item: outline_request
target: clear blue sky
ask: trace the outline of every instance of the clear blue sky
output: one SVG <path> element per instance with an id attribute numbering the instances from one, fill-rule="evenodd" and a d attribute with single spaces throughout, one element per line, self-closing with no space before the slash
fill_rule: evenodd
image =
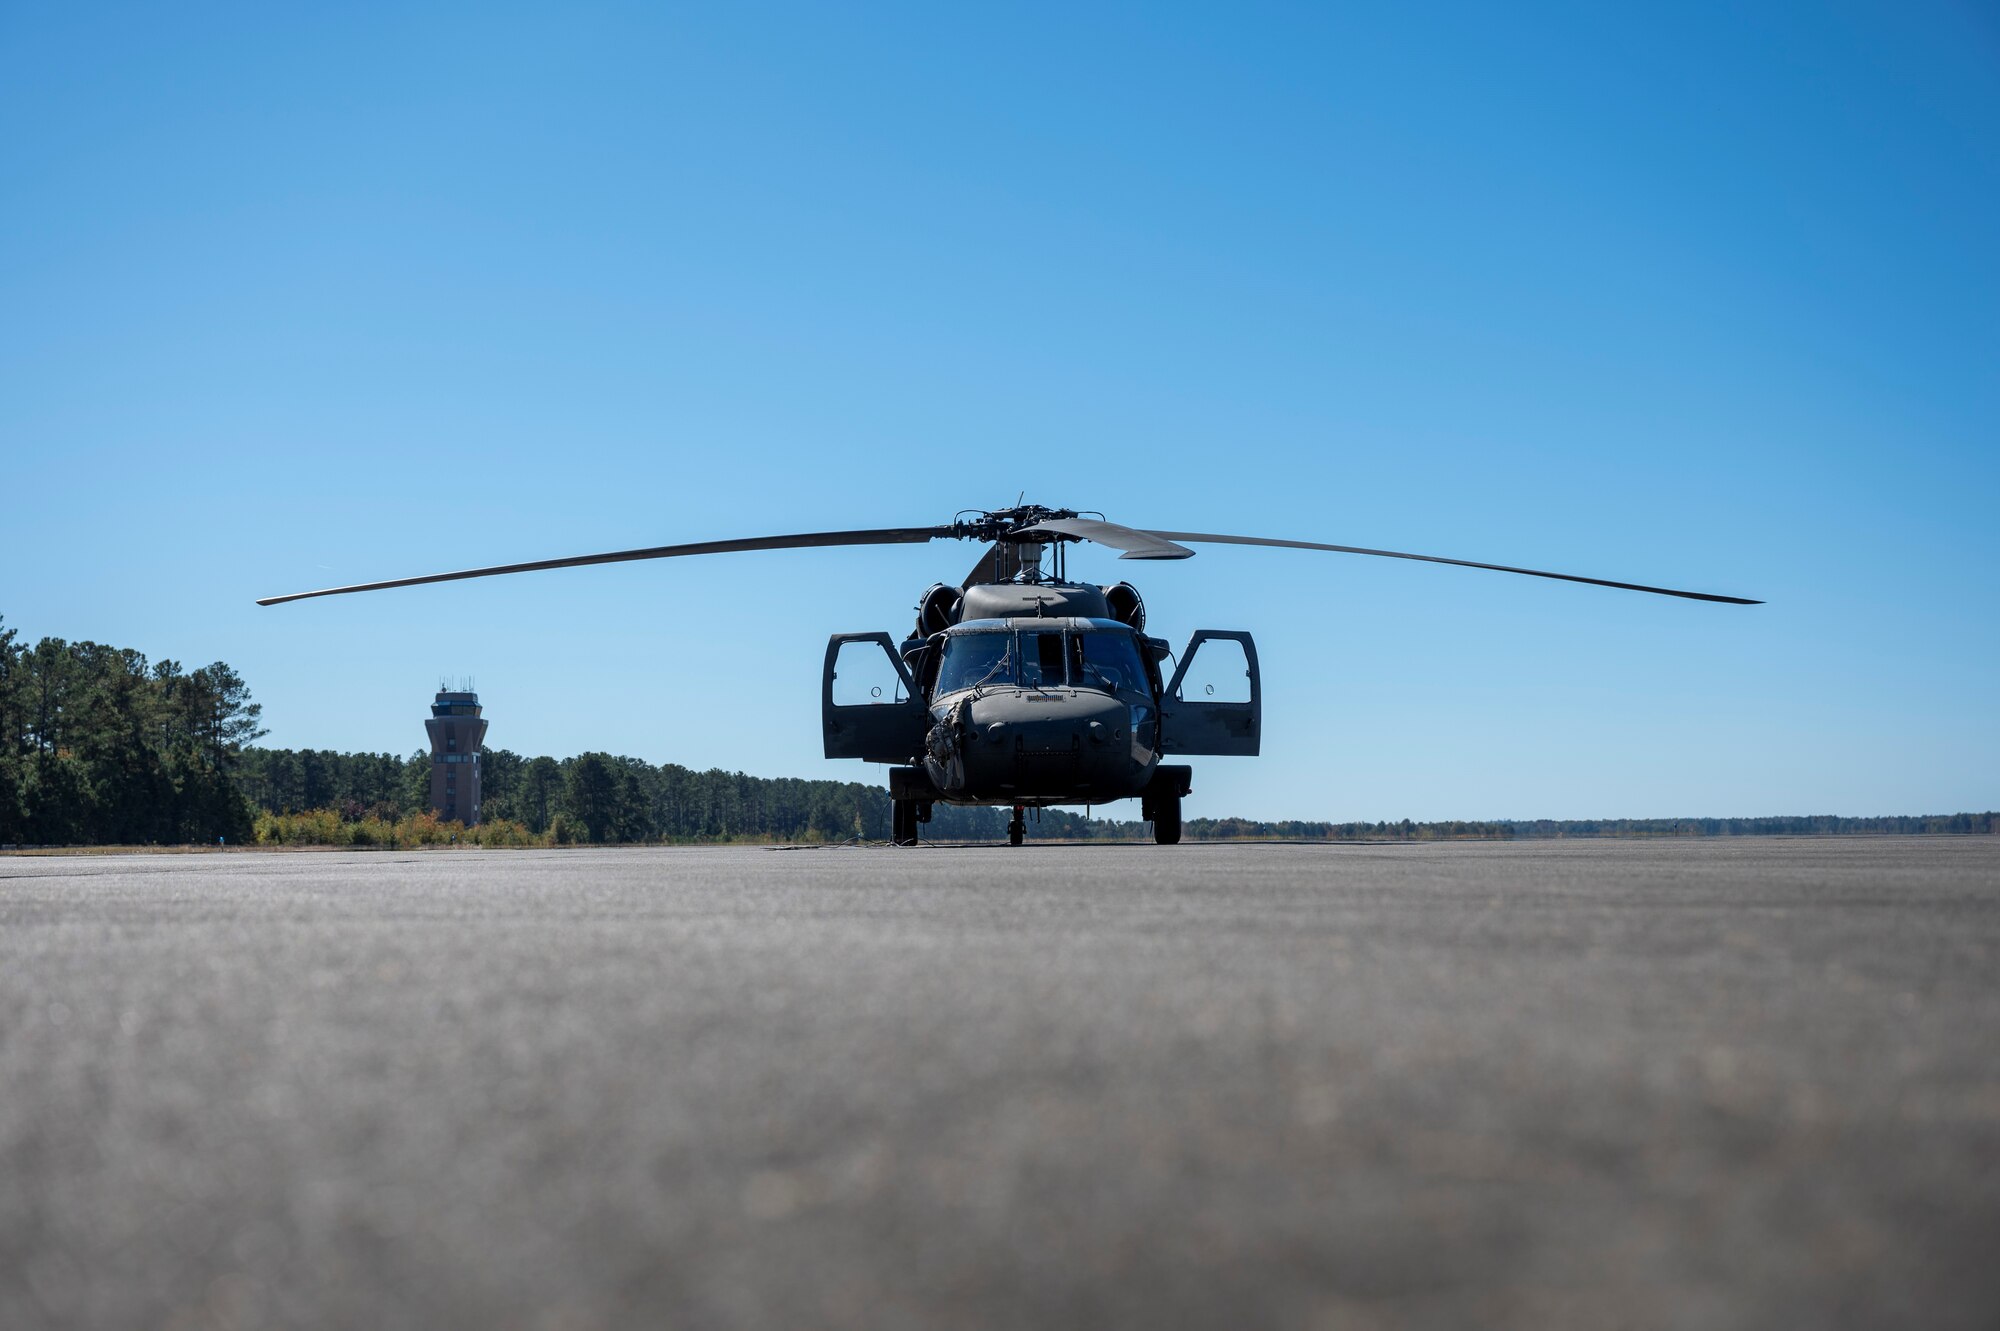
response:
<path id="1" fill-rule="evenodd" d="M 2000 22 L 1968 5 L 867 7 L 6 6 L 0 13 L 0 471 L 6 518 L 0 613 L 26 635 L 93 639 L 242 670 L 265 707 L 271 745 L 412 751 L 440 674 L 476 676 L 500 747 L 561 756 L 590 748 L 757 773 L 880 779 L 880 770 L 820 759 L 815 676 L 829 631 L 905 627 L 919 589 L 970 567 L 971 546 L 752 555 L 561 572 L 259 609 L 255 596 L 479 564 L 763 532 L 935 522 L 1019 495 L 1144 526 L 1257 533 L 1429 552 L 1768 598 L 1761 608 L 1706 605 L 1393 561 L 1212 547 L 1174 566 L 1077 556 L 1084 576 L 1134 575 L 1166 637 L 1206 626 L 1255 630 L 1268 684 L 1265 757 L 1200 762 L 1189 813 L 1351 818 L 1934 812 L 2000 806 L 2000 480 Z"/>

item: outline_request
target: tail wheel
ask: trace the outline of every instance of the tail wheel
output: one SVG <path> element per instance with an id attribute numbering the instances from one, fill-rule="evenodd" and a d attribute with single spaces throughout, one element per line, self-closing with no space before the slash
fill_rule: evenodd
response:
<path id="1" fill-rule="evenodd" d="M 1153 820 L 1153 832 L 1156 843 L 1162 845 L 1174 845 L 1180 843 L 1182 832 L 1181 799 L 1177 796 L 1159 798 Z"/>
<path id="2" fill-rule="evenodd" d="M 1023 807 L 1018 805 L 1014 807 L 1008 830 L 1009 845 L 1018 846 L 1023 844 L 1025 837 L 1025 812 Z"/>
<path id="3" fill-rule="evenodd" d="M 918 843 L 918 815 L 917 800 L 892 800 L 892 838 L 895 844 L 901 846 L 912 846 Z"/>

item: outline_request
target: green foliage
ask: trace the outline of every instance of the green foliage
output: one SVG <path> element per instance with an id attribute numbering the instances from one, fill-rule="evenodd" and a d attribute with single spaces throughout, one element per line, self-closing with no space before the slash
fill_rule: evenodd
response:
<path id="1" fill-rule="evenodd" d="M 322 750 L 275 750 L 252 748 L 244 751 L 238 771 L 239 785 L 258 808 L 278 812 L 332 807 L 351 819 L 366 813 L 391 820 L 427 806 L 427 786 L 411 798 L 410 759 L 387 753 L 346 754 Z M 427 755 L 415 763 L 427 783 L 429 767 Z"/>
<path id="2" fill-rule="evenodd" d="M 402 806 L 414 812 L 430 808 L 431 760 L 428 750 L 419 749 L 413 751 L 405 761 L 401 798 Z"/>
<path id="3" fill-rule="evenodd" d="M 622 773 L 614 775 L 614 769 L 600 753 L 586 753 L 568 764 L 563 787 L 563 807 L 583 826 L 588 840 L 599 843 L 626 839 L 619 815 L 624 804 L 622 787 L 629 778 Z"/>
<path id="4" fill-rule="evenodd" d="M 515 848 L 553 844 L 548 837 L 537 837 L 520 824 L 506 819 L 487 820 L 469 829 L 457 821 L 442 821 L 428 811 L 391 818 L 370 816 L 348 819 L 332 808 L 295 813 L 260 813 L 255 820 L 254 837 L 260 845 L 413 848 L 454 847 L 479 848 Z"/>
<path id="5" fill-rule="evenodd" d="M 218 662 L 189 671 L 166 659 L 151 665 L 139 651 L 49 638 L 25 648 L 14 630 L 0 626 L 0 844 L 117 844 L 240 841 L 251 835 L 253 811 L 238 783 L 244 745 L 264 733 L 247 685 L 227 664 Z"/>
<path id="6" fill-rule="evenodd" d="M 505 750 L 481 750 L 483 827 L 504 820 L 518 824 L 533 844 L 602 844 L 678 842 L 887 840 L 891 808 L 886 790 L 862 783 L 761 778 L 715 770 L 700 773 L 674 764 L 656 765 L 631 757 L 592 752 L 561 761 L 545 756 L 526 758 Z M 252 749 L 244 754 L 245 787 L 259 807 L 271 815 L 327 807 L 349 824 L 366 818 L 387 825 L 427 807 L 429 758 L 421 752 L 404 761 L 391 755 Z M 1006 812 L 999 809 L 938 807 L 925 835 L 941 840 L 994 840 L 1004 835 Z"/>
<path id="7" fill-rule="evenodd" d="M 45 638 L 29 647 L 0 622 L 0 845 L 177 843 L 252 840 L 271 845 L 401 846 L 670 842 L 887 840 L 891 803 L 881 787 L 853 782 L 756 777 L 590 752 L 564 761 L 484 749 L 481 762 L 485 822 L 470 830 L 428 812 L 430 760 L 422 749 L 408 756 L 246 748 L 263 733 L 247 684 L 224 662 L 184 671 L 178 663 L 96 643 Z M 1184 827 L 1189 839 L 1413 840 L 1585 837 L 1995 833 L 2000 813 L 1970 813 L 1919 817 L 1612 820 L 1411 823 L 1266 822 L 1236 818 L 1190 820 Z M 1030 815 L 1030 834 L 1040 839 L 1145 839 L 1145 824 L 1048 809 Z M 928 840 L 996 841 L 1005 834 L 1006 810 L 939 805 L 922 835 Z"/>

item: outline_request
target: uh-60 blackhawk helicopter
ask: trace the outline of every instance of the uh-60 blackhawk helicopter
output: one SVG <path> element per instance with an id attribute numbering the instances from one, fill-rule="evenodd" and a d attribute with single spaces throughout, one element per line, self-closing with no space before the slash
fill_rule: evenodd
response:
<path id="1" fill-rule="evenodd" d="M 1181 801 L 1191 790 L 1191 768 L 1168 757 L 1259 754 L 1262 730 L 1260 670 L 1252 635 L 1238 630 L 1197 630 L 1177 658 L 1165 640 L 1146 636 L 1145 603 L 1129 582 L 1105 587 L 1066 578 L 1066 545 L 1087 540 L 1118 550 L 1122 559 L 1182 560 L 1196 553 L 1182 542 L 1278 547 L 1387 557 L 1475 568 L 1711 602 L 1760 605 L 1754 600 L 1425 555 L 1274 538 L 1135 529 L 1077 511 L 1024 505 L 992 512 L 962 511 L 950 525 L 810 533 L 672 545 L 458 571 L 265 598 L 257 604 L 573 566 L 755 550 L 916 543 L 949 538 L 987 542 L 986 552 L 960 585 L 934 584 L 920 598 L 914 632 L 899 645 L 885 632 L 837 634 L 828 642 L 821 681 L 824 755 L 890 764 L 894 841 L 913 846 L 935 803 L 1011 807 L 1010 843 L 1025 839 L 1025 809 L 1139 798 L 1157 843 L 1176 844 L 1181 836 Z M 839 684 L 843 678 L 878 678 L 865 692 Z"/>

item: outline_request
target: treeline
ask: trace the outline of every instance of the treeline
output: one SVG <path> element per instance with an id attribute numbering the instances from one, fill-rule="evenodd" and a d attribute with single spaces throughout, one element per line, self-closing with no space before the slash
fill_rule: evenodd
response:
<path id="1" fill-rule="evenodd" d="M 1988 834 L 2000 832 L 2000 811 L 1943 815 L 1850 817 L 1827 815 L 1781 816 L 1754 818 L 1700 818 L 1694 819 L 1530 821 L 1512 823 L 1516 836 L 1524 838 L 1601 837 L 1700 837 L 1841 835 Z"/>
<path id="2" fill-rule="evenodd" d="M 428 756 L 421 751 L 404 758 L 390 753 L 344 753 L 327 750 L 276 750 L 252 747 L 243 752 L 238 778 L 245 795 L 256 808 L 269 813 L 329 810 L 352 822 L 368 816 L 391 821 L 427 809 L 430 768 Z"/>
<path id="3" fill-rule="evenodd" d="M 462 843 L 542 845 L 752 841 L 815 842 L 889 839 L 890 804 L 886 789 L 864 783 L 758 777 L 716 769 L 705 771 L 594 752 L 562 760 L 482 749 L 483 831 L 456 829 Z M 329 751 L 248 749 L 242 755 L 241 778 L 248 797 L 270 816 L 314 814 L 296 823 L 260 822 L 264 840 L 333 844 L 430 844 L 449 840 L 457 825 L 411 823 L 427 816 L 429 755 L 346 754 Z M 2000 830 L 2000 813 L 1860 818 L 1821 816 L 1753 818 L 1394 822 L 1265 821 L 1237 818 L 1187 820 L 1183 835 L 1190 840 L 1429 841 L 1633 837 L 1993 833 Z M 1029 812 L 1029 837 L 1056 840 L 1147 840 L 1146 823 L 1053 809 Z M 938 805 L 922 834 L 925 840 L 992 841 L 1005 837 L 1007 810 Z"/>
<path id="4" fill-rule="evenodd" d="M 855 782 L 759 777 L 716 769 L 703 771 L 600 752 L 563 759 L 527 757 L 502 749 L 481 749 L 482 824 L 518 824 L 537 844 L 885 840 L 890 837 L 890 802 L 886 788 Z M 420 749 L 403 759 L 391 754 L 346 754 L 329 751 L 250 749 L 243 754 L 241 785 L 255 806 L 271 816 L 330 811 L 343 823 L 391 826 L 426 810 L 430 756 Z M 938 806 L 925 835 L 941 840 L 994 840 L 1005 836 L 1005 810 Z M 1081 816 L 1051 811 L 1044 826 L 1088 825 Z"/>
<path id="5" fill-rule="evenodd" d="M 1456 821 L 1418 823 L 1410 821 L 1337 823 L 1309 821 L 1266 822 L 1236 818 L 1188 820 L 1183 829 L 1186 838 L 1219 840 L 1406 841 L 1777 836 L 1993 834 L 2000 831 L 2000 812 L 1941 815 L 1855 817 L 1824 815 L 1725 818 Z"/>
<path id="6" fill-rule="evenodd" d="M 260 711 L 243 680 L 222 661 L 188 670 L 173 660 L 148 661 L 143 652 L 47 637 L 29 647 L 0 622 L 0 844 L 120 844 L 240 841 L 253 835 L 253 811 L 234 780 L 244 744 L 264 733 L 258 724 Z"/>
<path id="7" fill-rule="evenodd" d="M 885 788 L 858 782 L 757 777 L 591 752 L 563 760 L 482 749 L 483 820 L 475 829 L 438 821 L 428 810 L 429 755 L 246 748 L 264 733 L 246 683 L 222 661 L 191 669 L 128 649 L 47 637 L 28 647 L 0 621 L 0 845 L 79 845 L 243 842 L 361 845 L 538 845 L 740 841 L 824 842 L 889 840 L 891 809 Z M 1923 816 L 1403 822 L 1260 821 L 1236 818 L 1189 820 L 1183 834 L 1193 840 L 1416 841 L 1560 838 L 1898 834 L 1992 834 L 2000 830 L 2000 813 Z M 1030 837 L 1069 840 L 1146 839 L 1146 824 L 1048 809 L 1030 813 Z M 921 834 L 928 840 L 996 841 L 1005 836 L 1006 810 L 938 805 Z"/>

